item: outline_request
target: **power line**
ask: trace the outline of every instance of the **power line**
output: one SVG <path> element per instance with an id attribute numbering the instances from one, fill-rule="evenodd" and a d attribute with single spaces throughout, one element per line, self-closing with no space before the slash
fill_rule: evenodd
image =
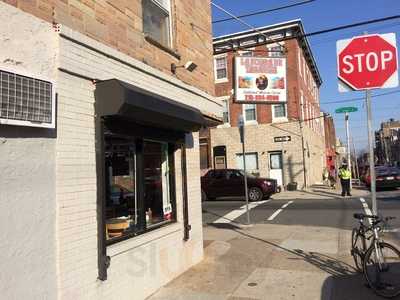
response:
<path id="1" fill-rule="evenodd" d="M 333 101 L 321 102 L 319 103 L 322 104 L 327 104 L 344 103 L 349 102 L 360 101 L 365 100 L 365 96 L 363 97 L 359 97 L 342 100 Z M 379 94 L 373 95 L 371 95 L 371 98 L 373 98 L 388 95 L 398 93 L 400 93 L 400 90 L 395 90 L 397 91 L 393 91 Z"/>
<path id="2" fill-rule="evenodd" d="M 243 18 L 258 15 L 276 11 L 293 7 L 310 3 L 315 1 L 317 0 L 306 0 L 308 1 L 304 1 L 292 4 L 274 8 L 272 9 L 264 10 L 246 14 L 238 16 L 236 17 L 240 18 Z M 213 21 L 212 23 L 214 24 L 228 21 L 236 19 L 233 17 L 229 17 L 231 18 L 227 18 Z"/>
<path id="3" fill-rule="evenodd" d="M 259 43 L 258 42 L 257 46 L 265 45 L 266 44 L 277 43 L 283 40 L 290 40 L 296 38 L 300 38 L 318 35 L 324 34 L 332 32 L 346 29 L 354 27 L 358 27 L 364 25 L 372 24 L 376 23 L 383 22 L 395 19 L 399 19 L 400 15 L 396 15 L 392 16 L 383 18 L 375 19 L 370 20 L 356 23 L 353 23 L 341 26 L 326 29 L 308 33 L 302 34 L 297 34 L 292 37 L 286 38 L 274 39 L 276 40 L 269 38 L 265 42 Z M 225 50 L 217 53 L 222 53 L 232 51 L 219 47 L 215 47 L 216 49 L 220 49 Z M 261 33 L 264 37 L 265 35 L 256 28 L 252 27 L 255 31 Z M 251 46 L 244 46 L 241 48 L 250 48 L 255 46 L 253 45 Z M 244 21 L 238 20 L 242 23 Z"/>
<path id="4" fill-rule="evenodd" d="M 313 32 L 302 35 L 299 37 L 306 37 L 323 34 L 335 31 L 342 30 L 354 27 L 357 27 L 370 24 L 396 19 L 400 18 L 400 15 L 395 15 L 393 16 L 377 19 L 355 23 L 345 25 L 331 28 Z"/>
<path id="5" fill-rule="evenodd" d="M 240 18 L 234 15 L 233 14 L 222 7 L 218 5 L 211 1 L 211 4 L 215 7 L 219 9 L 234 19 L 257 32 L 263 36 L 264 36 L 266 40 L 270 40 L 270 37 L 269 37 L 253 26 L 240 19 Z M 277 42 L 283 49 L 286 49 L 285 46 Z"/>

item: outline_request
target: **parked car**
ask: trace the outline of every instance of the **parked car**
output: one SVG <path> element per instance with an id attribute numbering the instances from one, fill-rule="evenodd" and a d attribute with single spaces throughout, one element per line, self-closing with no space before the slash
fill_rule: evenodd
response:
<path id="1" fill-rule="evenodd" d="M 244 171 L 237 169 L 217 169 L 208 171 L 205 175 L 201 177 L 202 196 L 203 200 L 209 199 L 212 200 L 218 197 L 232 197 L 243 196 L 245 195 L 244 188 Z M 256 177 L 250 174 L 247 174 L 248 189 L 249 201 L 258 201 L 264 198 L 269 198 L 271 194 L 277 192 L 277 181 L 274 179 Z"/>
<path id="2" fill-rule="evenodd" d="M 400 187 L 400 170 L 398 167 L 380 166 L 375 168 L 376 180 L 376 189 L 378 190 L 384 188 L 395 188 Z M 369 188 L 371 187 L 371 177 L 368 170 L 368 173 L 365 179 L 366 186 Z"/>

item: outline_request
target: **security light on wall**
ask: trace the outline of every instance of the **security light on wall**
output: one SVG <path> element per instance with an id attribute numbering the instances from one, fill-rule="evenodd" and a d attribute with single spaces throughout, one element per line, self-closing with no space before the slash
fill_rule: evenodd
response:
<path id="1" fill-rule="evenodd" d="M 189 61 L 184 65 L 178 66 L 174 63 L 171 64 L 171 71 L 174 75 L 176 73 L 176 69 L 179 68 L 184 68 L 190 72 L 193 72 L 197 67 L 197 66 L 194 62 L 190 61 Z"/>

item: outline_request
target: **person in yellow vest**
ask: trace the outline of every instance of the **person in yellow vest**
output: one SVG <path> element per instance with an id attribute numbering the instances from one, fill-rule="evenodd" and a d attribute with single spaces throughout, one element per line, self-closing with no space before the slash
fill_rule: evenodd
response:
<path id="1" fill-rule="evenodd" d="M 347 163 L 344 162 L 339 170 L 339 174 L 338 175 L 341 180 L 342 192 L 342 197 L 349 196 L 351 196 L 350 189 L 351 172 L 348 168 L 348 167 Z"/>

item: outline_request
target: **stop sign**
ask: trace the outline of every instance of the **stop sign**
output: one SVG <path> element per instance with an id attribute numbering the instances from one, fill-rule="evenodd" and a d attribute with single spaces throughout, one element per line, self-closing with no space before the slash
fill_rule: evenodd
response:
<path id="1" fill-rule="evenodd" d="M 394 87 L 398 85 L 397 65 L 398 65 L 397 53 L 395 35 L 391 33 L 380 35 L 368 35 L 355 37 L 347 40 L 342 40 L 337 42 L 338 78 L 349 87 L 354 90 L 359 90 L 388 87 Z"/>

